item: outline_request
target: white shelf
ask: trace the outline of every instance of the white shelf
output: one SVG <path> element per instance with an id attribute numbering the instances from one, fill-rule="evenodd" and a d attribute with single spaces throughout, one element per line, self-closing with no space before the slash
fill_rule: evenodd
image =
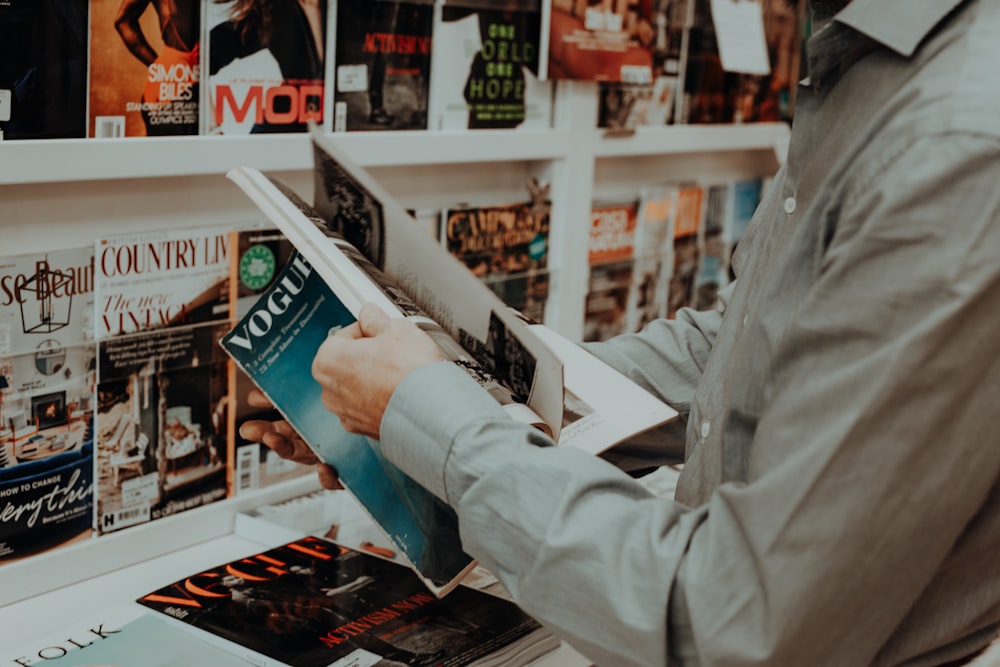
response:
<path id="1" fill-rule="evenodd" d="M 558 160 L 578 153 L 583 143 L 588 153 L 596 158 L 730 151 L 774 151 L 783 157 L 788 131 L 787 125 L 777 123 L 737 125 L 700 125 L 661 127 L 643 127 L 628 136 L 610 136 L 597 129 L 573 132 L 568 130 L 443 132 L 419 131 L 350 133 L 334 136 L 355 162 L 365 166 L 410 166 L 475 162 L 501 162 Z M 247 164 L 269 172 L 311 169 L 311 147 L 306 134 L 239 136 L 8 141 L 0 143 L 0 185 L 222 174 L 235 166 Z"/>
<path id="2" fill-rule="evenodd" d="M 783 123 L 754 123 L 750 124 L 686 125 L 661 127 L 646 126 L 637 128 L 634 132 L 618 134 L 595 130 L 590 138 L 593 145 L 592 154 L 598 158 L 650 155 L 674 155 L 688 153 L 698 153 L 762 151 L 773 151 L 779 160 L 783 160 L 787 148 L 788 126 Z"/>

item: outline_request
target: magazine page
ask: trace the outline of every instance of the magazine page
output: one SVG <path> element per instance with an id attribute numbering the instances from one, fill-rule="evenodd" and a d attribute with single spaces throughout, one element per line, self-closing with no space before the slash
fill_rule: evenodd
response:
<path id="1" fill-rule="evenodd" d="M 346 667 L 350 665 L 522 665 L 558 647 L 558 639 L 510 601 L 463 586 L 444 599 L 434 598 L 408 569 L 392 561 L 341 546 L 313 535 L 244 558 L 199 571 L 139 598 L 139 603 L 188 625 L 223 638 L 274 661 L 294 667 Z"/>
<path id="2" fill-rule="evenodd" d="M 476 358 L 479 363 L 513 391 L 519 401 L 527 404 L 548 426 L 554 439 L 558 439 L 562 416 L 563 390 L 561 363 L 548 347 L 532 332 L 524 318 L 505 304 L 491 289 L 471 274 L 465 265 L 415 223 L 413 217 L 382 186 L 338 149 L 335 137 L 326 136 L 318 126 L 313 126 L 312 133 L 315 158 L 315 207 L 327 228 L 339 234 L 399 285 L 406 285 L 407 293 L 419 307 Z M 302 231 L 317 240 L 313 246 L 321 248 L 322 231 L 314 228 Z M 315 266 L 326 261 L 323 252 L 307 257 Z M 301 247 L 304 254 L 313 252 L 309 247 Z"/>
<path id="3" fill-rule="evenodd" d="M 378 441 L 345 431 L 336 415 L 323 407 L 320 386 L 311 376 L 311 364 L 318 348 L 331 333 L 356 321 L 356 317 L 329 284 L 304 258 L 294 252 L 282 272 L 254 307 L 222 340 L 223 347 L 323 461 L 335 466 L 342 484 L 358 499 L 400 552 L 422 576 L 428 588 L 443 597 L 475 563 L 461 548 L 455 512 L 383 457 Z M 336 247 L 329 247 L 330 254 L 336 254 Z"/>
<path id="4" fill-rule="evenodd" d="M 390 316 L 409 318 L 436 342 L 446 358 L 464 369 L 501 404 L 511 417 L 538 427 L 551 434 L 548 424 L 519 397 L 516 391 L 505 385 L 410 298 L 397 282 L 383 272 L 336 232 L 326 228 L 316 211 L 280 180 L 249 168 L 235 168 L 229 175 L 271 219 L 288 223 L 287 236 L 296 246 L 313 250 L 320 261 L 312 266 L 326 281 L 331 290 L 356 319 L 362 305 L 367 302 L 374 303 Z"/>
<path id="5" fill-rule="evenodd" d="M 626 439 L 675 419 L 679 415 L 674 409 L 578 345 L 544 325 L 531 325 L 534 332 L 555 351 L 564 364 L 566 397 L 562 427 L 558 445 L 580 449 L 594 455 L 600 454 Z"/>

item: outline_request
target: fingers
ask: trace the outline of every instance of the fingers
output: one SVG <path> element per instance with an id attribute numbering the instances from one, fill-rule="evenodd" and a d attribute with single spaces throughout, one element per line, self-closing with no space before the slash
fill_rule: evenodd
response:
<path id="1" fill-rule="evenodd" d="M 339 480 L 336 470 L 329 465 L 321 463 L 317 465 L 317 474 L 320 483 L 324 488 L 334 490 L 343 488 Z"/>
<path id="2" fill-rule="evenodd" d="M 362 332 L 365 337 L 373 337 L 379 335 L 388 325 L 390 321 L 389 317 L 379 308 L 372 304 L 365 304 L 359 313 L 358 323 Z"/>
<path id="3" fill-rule="evenodd" d="M 261 391 L 255 388 L 250 390 L 247 399 L 249 405 L 253 407 L 262 408 L 269 408 L 273 407 L 271 402 L 267 398 Z"/>
<path id="4" fill-rule="evenodd" d="M 239 431 L 242 437 L 253 442 L 261 442 L 282 458 L 309 465 L 320 463 L 317 456 L 285 421 L 249 420 L 242 424 Z"/>

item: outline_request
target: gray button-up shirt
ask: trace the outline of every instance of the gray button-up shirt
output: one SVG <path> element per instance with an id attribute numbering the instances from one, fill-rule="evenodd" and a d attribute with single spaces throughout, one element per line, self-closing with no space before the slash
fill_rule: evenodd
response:
<path id="1" fill-rule="evenodd" d="M 465 548 L 501 577 L 517 601 L 599 665 L 930 666 L 961 658 L 985 644 L 1000 624 L 1000 1 L 856 0 L 819 28 L 808 45 L 809 79 L 800 85 L 788 159 L 769 189 L 734 259 L 738 276 L 713 312 L 682 311 L 677 318 L 588 348 L 686 414 L 685 463 L 675 502 L 659 499 L 605 461 L 556 447 L 537 431 L 509 421 L 460 371 L 442 363 L 419 369 L 398 386 L 382 424 L 382 445 L 389 457 L 458 510 Z M 647 451 L 668 456 L 679 444 L 666 431 Z"/>

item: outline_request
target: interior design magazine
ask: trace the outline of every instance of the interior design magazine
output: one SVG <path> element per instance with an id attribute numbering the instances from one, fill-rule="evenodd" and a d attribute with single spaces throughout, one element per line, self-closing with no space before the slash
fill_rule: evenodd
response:
<path id="1" fill-rule="evenodd" d="M 98 339 L 98 371 L 95 422 L 97 465 L 95 479 L 98 534 L 103 534 L 214 502 L 226 498 L 227 356 L 219 349 L 218 340 L 229 327 L 228 291 L 230 226 L 156 230 L 99 237 L 95 244 L 95 322 Z"/>
<path id="2" fill-rule="evenodd" d="M 140 597 L 137 602 L 200 632 L 249 662 L 262 667 L 340 667 L 372 665 L 451 666 L 524 665 L 559 646 L 558 638 L 508 600 L 462 586 L 443 599 L 429 593 L 419 578 L 403 565 L 310 535 L 235 561 L 199 571 Z"/>
<path id="3" fill-rule="evenodd" d="M 0 257 L 0 564 L 91 537 L 94 451 L 93 401 L 95 374 L 93 246 Z"/>
<path id="4" fill-rule="evenodd" d="M 572 352 L 576 345 L 528 321 L 509 307 L 418 224 L 360 168 L 345 160 L 320 131 L 314 133 L 317 181 L 315 209 L 279 181 L 251 168 L 235 168 L 229 175 L 294 244 L 302 256 L 292 258 L 271 292 L 262 295 L 255 308 L 222 340 L 226 349 L 319 455 L 337 468 L 342 482 L 361 502 L 411 564 L 424 575 L 429 588 L 443 595 L 475 564 L 458 547 L 454 513 L 383 458 L 378 442 L 347 433 L 319 401 L 320 387 L 310 377 L 311 358 L 331 330 L 354 322 L 363 302 L 375 303 L 391 317 L 409 317 L 437 340 L 446 357 L 469 372 L 513 417 L 544 429 L 561 445 L 578 446 L 596 454 L 624 439 L 675 417 L 674 411 L 589 354 L 573 361 L 586 366 L 580 386 L 564 385 L 563 347 Z"/>
<path id="5" fill-rule="evenodd" d="M 0 647 L 0 665 L 26 667 L 44 664 L 48 667 L 114 666 L 119 667 L 191 667 L 197 665 L 216 667 L 246 667 L 247 662 L 199 637 L 191 630 L 174 625 L 166 617 L 135 602 L 124 602 L 111 605 L 75 622 L 70 626 L 57 628 L 45 623 L 38 623 L 46 634 L 29 640 L 19 640 L 18 645 Z"/>

